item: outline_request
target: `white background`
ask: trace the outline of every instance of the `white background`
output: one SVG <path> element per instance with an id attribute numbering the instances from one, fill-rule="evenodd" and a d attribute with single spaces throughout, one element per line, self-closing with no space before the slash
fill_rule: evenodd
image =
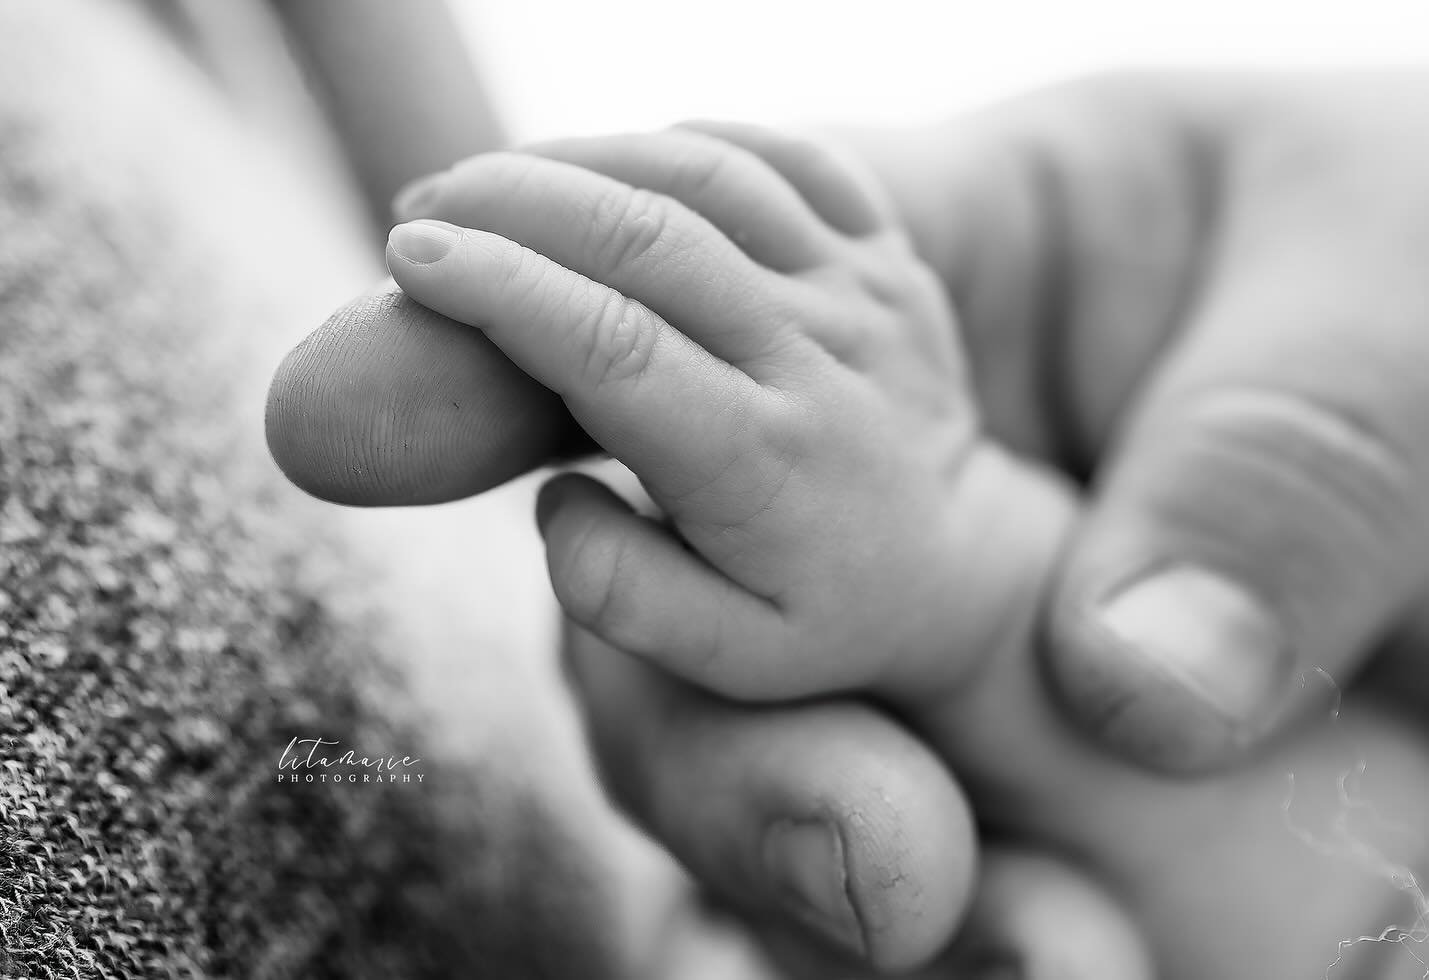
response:
<path id="1" fill-rule="evenodd" d="M 1146 0 L 983 0 L 977 2 L 906 0 L 861 3 L 749 0 L 694 3 L 672 0 L 452 0 L 471 37 L 488 83 L 514 140 L 659 127 L 686 117 L 727 117 L 767 123 L 900 122 L 941 116 L 1050 81 L 1098 70 L 1162 65 L 1270 68 L 1417 62 L 1429 67 L 1429 0 L 1238 0 Z"/>

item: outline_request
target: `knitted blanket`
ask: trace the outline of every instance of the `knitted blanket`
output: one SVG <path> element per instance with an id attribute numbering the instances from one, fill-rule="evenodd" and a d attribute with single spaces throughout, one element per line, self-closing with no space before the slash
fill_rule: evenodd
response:
<path id="1" fill-rule="evenodd" d="M 281 480 L 262 446 L 260 413 L 266 379 L 281 352 L 375 271 L 332 194 L 244 125 L 138 14 L 106 3 L 11 0 L 0 7 L 0 977 L 577 977 L 607 976 L 609 915 L 596 860 L 577 829 L 598 797 L 574 775 L 574 738 L 542 734 L 557 715 L 552 681 L 475 647 L 438 653 L 471 669 L 459 687 L 477 699 L 459 734 L 427 700 L 436 648 L 458 634 L 404 608 L 381 548 L 355 542 L 352 519 L 307 500 Z"/>

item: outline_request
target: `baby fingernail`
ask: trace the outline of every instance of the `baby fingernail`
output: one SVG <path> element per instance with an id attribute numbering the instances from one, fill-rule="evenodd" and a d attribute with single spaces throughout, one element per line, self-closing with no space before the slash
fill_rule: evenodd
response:
<path id="1" fill-rule="evenodd" d="M 457 244 L 461 231 L 455 226 L 442 222 L 424 219 L 398 225 L 389 232 L 389 246 L 398 256 L 414 264 L 428 264 L 438 261 Z"/>
<path id="2" fill-rule="evenodd" d="M 434 201 L 446 179 L 446 173 L 437 173 L 420 178 L 405 185 L 394 197 L 392 206 L 393 216 L 399 220 L 407 220 L 419 214 Z"/>
<path id="3" fill-rule="evenodd" d="M 563 483 L 552 484 L 548 483 L 539 490 L 536 501 L 536 521 L 539 532 L 544 536 L 547 527 L 562 503 L 563 491 Z"/>
<path id="4" fill-rule="evenodd" d="M 762 846 L 765 868 L 784 907 L 797 919 L 844 950 L 862 957 L 868 954 L 861 925 L 848 894 L 848 875 L 842 838 L 832 824 L 822 821 L 801 821 L 787 820 L 776 823 L 767 832 Z"/>
<path id="5" fill-rule="evenodd" d="M 1220 575 L 1195 566 L 1175 565 L 1159 570 L 1120 588 L 1101 604 L 1098 613 L 1100 624 L 1111 636 L 1161 670 L 1234 727 L 1248 726 L 1270 709 L 1286 687 L 1290 657 L 1280 627 L 1268 609 L 1243 587 Z"/>

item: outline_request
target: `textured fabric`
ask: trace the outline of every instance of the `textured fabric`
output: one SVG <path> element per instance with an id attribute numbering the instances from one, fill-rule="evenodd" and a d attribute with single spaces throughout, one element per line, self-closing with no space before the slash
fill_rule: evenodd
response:
<path id="1" fill-rule="evenodd" d="M 323 251 L 313 191 L 282 183 L 283 162 L 204 90 L 203 81 L 130 11 L 101 4 L 15 0 L 0 7 L 0 977 L 599 977 L 605 974 L 605 909 L 588 852 L 536 779 L 514 780 L 510 736 L 464 758 L 440 743 L 401 663 L 418 652 L 385 612 L 382 572 L 339 545 L 341 522 L 282 483 L 261 445 L 261 382 L 281 351 L 369 269 L 357 259 Z M 320 736 L 362 753 L 421 756 L 422 785 L 278 785 L 278 756 L 291 738 Z"/>

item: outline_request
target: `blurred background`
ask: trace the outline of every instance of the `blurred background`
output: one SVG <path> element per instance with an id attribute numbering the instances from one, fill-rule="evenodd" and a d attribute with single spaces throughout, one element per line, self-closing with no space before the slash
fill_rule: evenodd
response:
<path id="1" fill-rule="evenodd" d="M 452 0 L 474 47 L 497 106 L 514 141 L 662 126 L 686 117 L 725 117 L 765 123 L 876 122 L 917 121 L 982 104 L 1041 84 L 1088 72 L 1142 66 L 1289 68 L 1422 62 L 1429 53 L 1429 3 L 1419 0 L 1000 0 L 995 3 L 918 0 L 848 3 L 799 0 L 721 0 L 720 4 L 640 0 Z"/>

